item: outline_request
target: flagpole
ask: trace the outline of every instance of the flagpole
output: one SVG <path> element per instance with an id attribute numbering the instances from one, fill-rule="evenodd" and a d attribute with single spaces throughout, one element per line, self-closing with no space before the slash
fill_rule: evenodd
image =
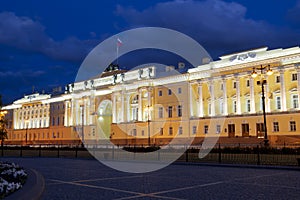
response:
<path id="1" fill-rule="evenodd" d="M 119 45 L 117 43 L 117 64 L 118 66 L 118 62 L 119 52 Z"/>

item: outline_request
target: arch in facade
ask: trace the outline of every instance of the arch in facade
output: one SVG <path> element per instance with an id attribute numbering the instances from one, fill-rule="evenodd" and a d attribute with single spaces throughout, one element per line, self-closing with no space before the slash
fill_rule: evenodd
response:
<path id="1" fill-rule="evenodd" d="M 98 126 L 97 131 L 100 137 L 100 139 L 109 138 L 110 138 L 111 134 L 112 113 L 112 101 L 107 99 L 102 101 L 101 101 L 97 109 L 97 124 Z"/>

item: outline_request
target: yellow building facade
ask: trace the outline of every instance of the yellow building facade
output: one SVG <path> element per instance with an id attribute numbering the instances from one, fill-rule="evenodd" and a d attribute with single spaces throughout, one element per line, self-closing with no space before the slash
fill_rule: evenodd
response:
<path id="1" fill-rule="evenodd" d="M 164 69 L 159 69 L 155 66 L 150 66 L 126 72 L 118 69 L 108 72 L 104 72 L 100 77 L 67 85 L 64 95 L 54 96 L 42 94 L 31 94 L 2 108 L 10 113 L 7 118 L 10 120 L 8 144 L 79 144 L 81 139 L 86 145 L 100 144 L 102 140 L 108 140 L 117 145 L 154 145 L 181 144 L 201 144 L 205 137 L 219 137 L 219 143 L 260 144 L 266 136 L 263 116 L 262 83 L 264 87 L 267 135 L 271 145 L 296 145 L 300 142 L 300 47 L 295 48 L 268 50 L 264 48 L 256 49 L 224 56 L 217 60 L 188 70 L 184 73 L 177 73 L 177 69 L 183 67 L 182 63 L 177 67 L 168 66 Z M 251 76 L 254 72 L 258 75 L 255 78 Z M 267 73 L 268 69 L 272 74 Z"/>

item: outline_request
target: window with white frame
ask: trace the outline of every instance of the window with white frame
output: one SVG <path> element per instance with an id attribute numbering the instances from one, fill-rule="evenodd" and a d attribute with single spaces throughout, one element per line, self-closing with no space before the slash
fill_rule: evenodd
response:
<path id="1" fill-rule="evenodd" d="M 218 125 L 216 127 L 216 133 L 219 134 L 221 133 L 221 127 L 222 126 Z"/>
<path id="2" fill-rule="evenodd" d="M 291 100 L 292 98 L 292 108 L 298 108 L 299 106 L 299 101 L 298 103 L 299 99 L 298 101 L 298 95 L 297 94 L 293 94 Z"/>
<path id="3" fill-rule="evenodd" d="M 276 80 L 275 78 L 276 82 L 276 83 L 280 83 L 280 76 L 276 76 Z"/>
<path id="4" fill-rule="evenodd" d="M 163 107 L 159 107 L 158 112 L 158 116 L 159 118 L 163 118 Z"/>
<path id="5" fill-rule="evenodd" d="M 137 107 L 133 107 L 132 110 L 132 120 L 134 121 L 138 120 L 138 108 Z"/>
<path id="6" fill-rule="evenodd" d="M 173 135 L 173 127 L 169 127 L 169 135 Z"/>
<path id="7" fill-rule="evenodd" d="M 178 117 L 182 117 L 182 107 L 183 106 L 179 105 L 177 107 L 177 113 Z"/>
<path id="8" fill-rule="evenodd" d="M 183 134 L 183 130 L 182 127 L 179 127 L 178 130 L 178 135 L 182 135 Z"/>
<path id="9" fill-rule="evenodd" d="M 237 111 L 237 101 L 235 99 L 233 102 L 233 112 L 236 113 Z"/>
<path id="10" fill-rule="evenodd" d="M 160 135 L 163 135 L 163 128 L 160 128 Z"/>
<path id="11" fill-rule="evenodd" d="M 223 114 L 224 112 L 224 104 L 222 100 L 220 100 L 219 109 L 220 109 L 220 113 Z"/>
<path id="12" fill-rule="evenodd" d="M 158 96 L 162 96 L 162 90 L 159 90 L 158 92 Z"/>
<path id="13" fill-rule="evenodd" d="M 250 85 L 250 80 L 248 80 L 250 79 L 246 80 L 246 87 L 249 87 Z"/>
<path id="14" fill-rule="evenodd" d="M 273 122 L 273 131 L 275 132 L 279 132 L 279 122 Z"/>
<path id="15" fill-rule="evenodd" d="M 296 131 L 296 121 L 290 121 L 290 131 Z"/>
<path id="16" fill-rule="evenodd" d="M 235 80 L 233 83 L 233 88 L 236 89 L 237 84 Z"/>
<path id="17" fill-rule="evenodd" d="M 246 111 L 249 112 L 251 111 L 251 103 L 250 99 L 247 99 L 246 102 Z"/>
<path id="18" fill-rule="evenodd" d="M 181 94 L 182 92 L 182 88 L 180 86 L 178 89 L 178 94 Z"/>
<path id="19" fill-rule="evenodd" d="M 197 126 L 193 126 L 192 129 L 192 134 L 196 134 L 197 130 Z"/>
<path id="20" fill-rule="evenodd" d="M 224 89 L 224 84 L 222 82 L 220 86 L 221 91 L 225 90 Z"/>
<path id="21" fill-rule="evenodd" d="M 276 109 L 280 110 L 281 108 L 281 98 L 282 97 L 278 96 L 276 98 Z"/>
<path id="22" fill-rule="evenodd" d="M 136 136 L 137 135 L 137 131 L 138 130 L 134 129 L 132 131 L 132 136 Z"/>
<path id="23" fill-rule="evenodd" d="M 292 76 L 292 81 L 296 81 L 297 79 L 297 73 L 293 73 Z"/>
<path id="24" fill-rule="evenodd" d="M 204 134 L 207 134 L 208 132 L 208 125 L 205 125 L 204 128 Z"/>
<path id="25" fill-rule="evenodd" d="M 211 103 L 209 103 L 208 106 L 208 114 L 211 115 Z"/>
<path id="26" fill-rule="evenodd" d="M 170 89 L 168 89 L 168 95 L 172 95 L 172 90 Z"/>
<path id="27" fill-rule="evenodd" d="M 171 118 L 172 118 L 172 113 L 173 107 L 172 106 L 168 106 L 168 117 Z"/>

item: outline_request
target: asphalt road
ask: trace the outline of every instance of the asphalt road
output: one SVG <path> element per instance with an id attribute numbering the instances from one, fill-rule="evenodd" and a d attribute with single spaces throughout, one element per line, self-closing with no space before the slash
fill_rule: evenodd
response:
<path id="1" fill-rule="evenodd" d="M 173 164 L 159 171 L 143 174 L 134 174 L 119 172 L 103 165 L 96 160 L 88 159 L 45 158 L 4 158 L 4 160 L 18 163 L 24 167 L 34 169 L 38 171 L 44 176 L 45 182 L 45 190 L 42 196 L 44 200 L 53 199 L 57 200 L 62 199 L 103 199 L 103 200 L 116 199 L 202 199 L 300 199 L 300 171 L 294 170 L 278 169 L 256 168 L 233 167 L 219 166 L 197 165 Z"/>

